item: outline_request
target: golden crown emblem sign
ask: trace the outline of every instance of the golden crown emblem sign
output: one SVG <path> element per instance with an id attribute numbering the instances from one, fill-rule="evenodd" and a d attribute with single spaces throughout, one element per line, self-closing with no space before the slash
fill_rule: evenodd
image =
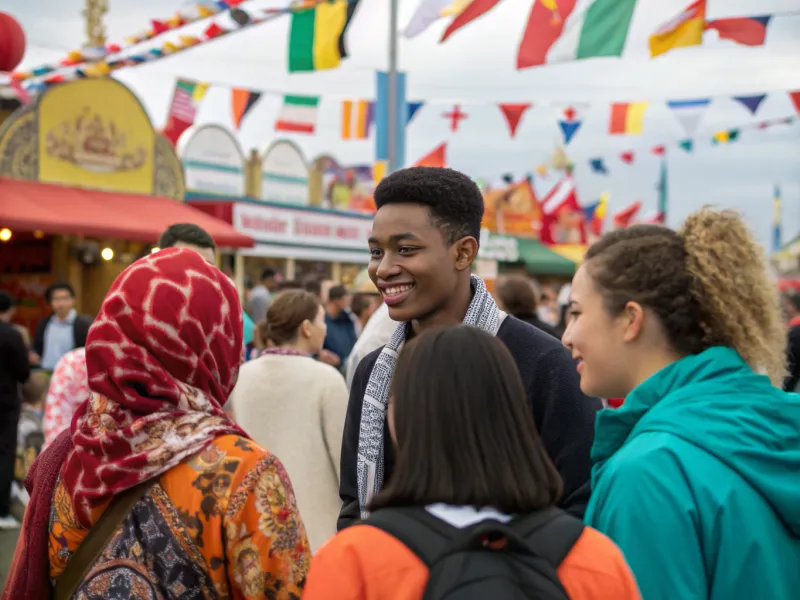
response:
<path id="1" fill-rule="evenodd" d="M 118 130 L 116 124 L 85 107 L 79 116 L 72 121 L 65 121 L 47 133 L 45 153 L 52 158 L 72 163 L 88 171 L 103 173 L 134 170 L 143 166 L 147 158 L 147 151 L 143 146 L 129 147 L 126 134 Z"/>

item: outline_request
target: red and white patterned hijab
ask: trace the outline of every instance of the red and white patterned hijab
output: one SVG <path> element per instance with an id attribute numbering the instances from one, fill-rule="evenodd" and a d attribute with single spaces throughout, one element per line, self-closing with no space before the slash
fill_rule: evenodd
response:
<path id="1" fill-rule="evenodd" d="M 204 261 L 197 252 L 186 249 L 166 249 L 139 260 L 123 272 L 113 284 L 87 337 L 86 352 L 90 399 L 79 407 L 73 419 L 71 431 L 73 445 L 60 474 L 83 526 L 91 526 L 91 509 L 142 481 L 160 475 L 206 447 L 217 436 L 228 434 L 246 435 L 221 410 L 237 380 L 243 342 L 242 310 L 236 289 L 226 275 Z"/>

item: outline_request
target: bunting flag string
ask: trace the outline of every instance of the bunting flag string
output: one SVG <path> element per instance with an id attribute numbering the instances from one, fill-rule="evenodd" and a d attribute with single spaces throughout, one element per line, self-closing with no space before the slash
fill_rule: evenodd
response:
<path id="1" fill-rule="evenodd" d="M 742 125 L 738 127 L 715 132 L 710 137 L 710 143 L 714 146 L 723 145 L 738 141 L 741 137 L 742 132 L 749 131 L 764 130 L 783 125 L 789 125 L 796 122 L 800 122 L 800 116 L 790 116 L 766 120 L 755 124 Z M 637 155 L 647 153 L 660 157 L 668 153 L 668 144 L 659 144 L 648 149 L 639 151 L 630 150 L 623 152 L 618 155 L 619 160 L 628 165 L 634 164 Z M 609 175 L 608 161 L 606 157 L 597 156 L 587 159 L 588 165 L 593 173 L 603 175 Z M 677 142 L 676 147 L 690 154 L 695 148 L 696 139 L 688 138 Z"/>
<path id="2" fill-rule="evenodd" d="M 231 107 L 234 125 L 238 129 L 245 117 L 262 96 L 278 94 L 284 101 L 283 111 L 298 112 L 290 107 L 294 102 L 286 99 L 310 99 L 300 103 L 301 112 L 314 112 L 298 126 L 292 119 L 282 125 L 277 125 L 279 130 L 310 134 L 316 131 L 318 105 L 323 99 L 341 102 L 341 140 L 365 140 L 369 137 L 379 111 L 374 100 L 316 96 L 312 97 L 241 88 L 231 88 Z M 677 142 L 677 146 L 687 152 L 692 152 L 694 145 L 693 134 L 712 99 L 705 99 L 667 101 L 666 105 L 674 113 L 688 135 Z M 643 117 L 651 102 L 633 102 L 629 103 L 612 103 L 610 107 L 609 134 L 641 134 Z M 582 125 L 589 103 L 578 103 L 567 105 L 555 103 L 557 121 L 565 146 L 570 143 Z M 715 144 L 724 144 L 737 140 L 741 129 L 766 129 L 776 125 L 793 123 L 797 118 L 793 116 L 762 121 L 715 133 L 712 138 Z M 534 105 L 530 103 L 496 103 L 508 127 L 511 138 L 515 137 L 524 116 Z M 184 107 L 191 105 L 195 111 L 210 85 L 231 86 L 180 79 L 176 87 L 176 95 L 182 87 L 192 102 L 185 102 L 183 95 L 179 97 Z M 460 104 L 454 104 L 451 110 L 441 114 L 452 132 L 456 133 L 463 121 L 470 116 L 463 111 Z M 438 104 L 437 100 L 407 102 L 406 127 L 426 104 Z M 756 110 L 768 94 L 738 96 L 731 99 Z M 800 116 L 800 90 L 787 93 L 793 108 Z M 607 173 L 607 167 L 603 161 L 589 162 L 596 173 Z M 630 165 L 635 161 L 635 153 L 628 151 L 620 154 L 620 159 Z M 666 151 L 666 144 L 652 146 L 650 153 L 661 157 Z M 194 116 L 179 121 L 190 126 Z M 176 111 L 176 107 L 170 107 L 170 118 Z M 172 131 L 169 125 L 165 131 Z M 174 137 L 181 135 L 179 130 Z"/>
<path id="3" fill-rule="evenodd" d="M 233 32 L 314 7 L 329 0 L 294 0 L 285 7 L 263 9 L 256 11 L 247 11 L 238 7 L 245 0 L 215 0 L 191 5 L 167 20 L 151 20 L 151 28 L 142 33 L 127 38 L 124 45 L 110 44 L 102 48 L 89 48 L 69 53 L 67 57 L 56 63 L 45 64 L 26 71 L 11 72 L 11 80 L 21 82 L 24 89 L 30 93 L 39 93 L 51 85 L 91 77 L 103 77 L 121 68 L 133 67 L 184 51 L 190 48 L 216 39 Z M 227 15 L 227 24 L 222 19 L 211 21 L 199 35 L 180 35 L 180 29 L 204 19 Z M 172 32 L 178 33 L 176 39 L 166 41 L 160 46 L 137 52 L 128 53 L 133 47 Z"/>

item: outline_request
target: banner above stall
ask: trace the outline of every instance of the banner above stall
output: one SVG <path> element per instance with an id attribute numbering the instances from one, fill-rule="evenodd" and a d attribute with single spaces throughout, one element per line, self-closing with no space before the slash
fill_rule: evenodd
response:
<path id="1" fill-rule="evenodd" d="M 246 195 L 245 159 L 241 147 L 234 135 L 222 126 L 210 124 L 191 128 L 184 132 L 178 142 L 178 154 L 182 162 L 187 191 L 209 193 L 222 196 L 240 197 Z"/>
<path id="2" fill-rule="evenodd" d="M 302 152 L 296 144 L 287 140 L 278 140 L 271 144 L 263 154 L 262 165 L 262 177 L 260 198 L 265 201 L 304 206 L 309 205 L 309 169 Z"/>

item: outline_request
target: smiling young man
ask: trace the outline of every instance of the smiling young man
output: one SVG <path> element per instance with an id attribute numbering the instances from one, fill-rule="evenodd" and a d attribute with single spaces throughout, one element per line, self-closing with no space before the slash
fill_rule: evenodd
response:
<path id="1" fill-rule="evenodd" d="M 426 329 L 463 323 L 487 330 L 506 344 L 516 362 L 528 393 L 533 414 L 547 450 L 564 481 L 563 507 L 581 517 L 589 496 L 590 456 L 595 414 L 601 403 L 582 394 L 576 366 L 560 341 L 528 324 L 500 311 L 482 281 L 470 274 L 470 267 L 476 256 L 484 207 L 480 190 L 466 175 L 450 169 L 416 167 L 395 172 L 380 183 L 374 194 L 377 210 L 369 243 L 371 256 L 368 272 L 382 296 L 392 319 L 401 323 L 386 345 L 362 358 L 353 378 L 344 432 L 341 460 L 340 495 L 343 503 L 338 524 L 339 530 L 368 515 L 368 503 L 391 476 L 394 454 L 385 421 L 389 387 L 397 355 L 404 341 Z"/>

